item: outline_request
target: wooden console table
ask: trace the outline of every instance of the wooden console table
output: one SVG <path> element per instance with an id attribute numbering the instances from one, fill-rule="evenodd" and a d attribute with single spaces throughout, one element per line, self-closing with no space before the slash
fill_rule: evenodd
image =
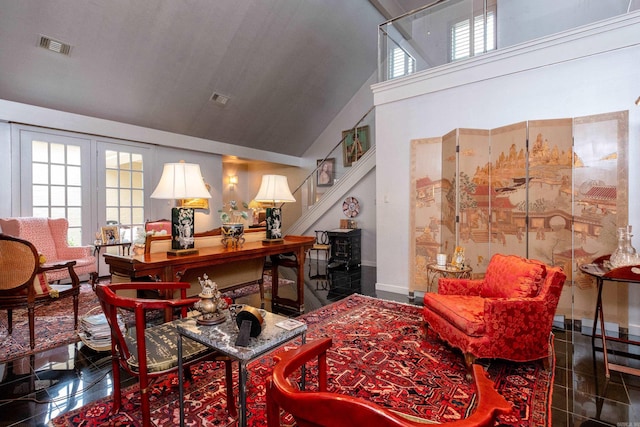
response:
<path id="1" fill-rule="evenodd" d="M 278 290 L 278 262 L 273 262 L 272 267 L 272 305 L 291 307 L 300 313 L 304 313 L 304 265 L 306 251 L 313 245 L 315 238 L 311 236 L 285 236 L 283 244 L 264 244 L 260 242 L 247 242 L 240 248 L 226 248 L 221 245 L 199 248 L 199 254 L 179 256 L 168 256 L 165 252 L 128 256 L 123 256 L 105 253 L 104 258 L 110 269 L 110 273 L 128 277 L 133 281 L 151 277 L 158 281 L 179 281 L 186 271 L 193 268 L 206 267 L 213 267 L 221 264 L 282 254 L 295 254 L 297 263 L 297 295 L 296 300 L 280 297 Z"/>

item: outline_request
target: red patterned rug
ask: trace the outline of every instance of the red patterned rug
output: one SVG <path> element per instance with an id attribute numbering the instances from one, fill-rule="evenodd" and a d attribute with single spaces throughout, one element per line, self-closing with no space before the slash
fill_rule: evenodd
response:
<path id="1" fill-rule="evenodd" d="M 300 317 L 309 325 L 307 340 L 328 336 L 333 337 L 333 346 L 328 357 L 331 391 L 363 397 L 384 406 L 439 422 L 446 422 L 466 417 L 472 411 L 476 401 L 475 387 L 465 379 L 465 368 L 462 356 L 430 334 L 425 340 L 421 322 L 420 307 L 356 295 Z M 485 367 L 501 394 L 514 404 L 515 409 L 511 414 L 501 417 L 497 426 L 549 426 L 553 367 L 547 371 L 538 363 L 516 364 L 498 361 L 485 361 Z M 227 417 L 223 376 L 224 369 L 209 362 L 195 368 L 192 382 L 185 385 L 186 424 L 190 426 L 219 426 L 236 425 Z M 141 425 L 137 386 L 130 386 L 124 393 L 124 408 L 117 416 L 110 415 L 111 399 L 103 399 L 53 419 L 51 426 Z M 248 426 L 266 426 L 264 383 L 273 365 L 272 353 L 251 363 L 248 388 Z M 151 401 L 153 426 L 178 425 L 177 380 L 174 374 L 153 387 Z M 308 384 L 314 385 L 315 366 L 309 366 Z M 283 425 L 293 425 L 292 419 L 283 414 Z M 288 347 L 300 345 L 298 341 Z"/>

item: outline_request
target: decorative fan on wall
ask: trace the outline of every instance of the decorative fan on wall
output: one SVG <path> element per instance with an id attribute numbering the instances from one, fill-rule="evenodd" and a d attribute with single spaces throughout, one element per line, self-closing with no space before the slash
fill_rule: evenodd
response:
<path id="1" fill-rule="evenodd" d="M 347 217 L 352 218 L 358 215 L 360 210 L 359 202 L 356 198 L 352 197 L 347 197 L 343 203 L 343 212 Z"/>

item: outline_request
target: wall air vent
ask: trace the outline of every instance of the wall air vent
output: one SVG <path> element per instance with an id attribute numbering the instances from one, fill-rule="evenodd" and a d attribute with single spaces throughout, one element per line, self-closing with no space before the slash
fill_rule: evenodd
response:
<path id="1" fill-rule="evenodd" d="M 226 106 L 226 105 L 230 99 L 230 97 L 216 92 L 214 92 L 210 98 L 210 101 L 212 101 L 218 105 L 222 107 Z"/>
<path id="2" fill-rule="evenodd" d="M 48 50 L 65 55 L 69 55 L 71 49 L 71 45 L 51 38 L 46 36 L 40 35 L 39 40 L 39 46 Z"/>

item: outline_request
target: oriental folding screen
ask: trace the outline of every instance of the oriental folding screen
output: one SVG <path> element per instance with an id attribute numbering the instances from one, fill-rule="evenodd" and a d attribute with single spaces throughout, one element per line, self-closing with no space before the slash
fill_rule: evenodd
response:
<path id="1" fill-rule="evenodd" d="M 558 314 L 576 318 L 592 317 L 595 304 L 595 285 L 593 279 L 579 272 L 578 266 L 602 255 L 611 253 L 616 247 L 616 228 L 628 224 L 628 167 L 626 154 L 628 143 L 628 110 L 584 117 L 520 122 L 493 129 L 456 129 L 442 136 L 411 141 L 411 182 L 412 190 L 410 252 L 412 259 L 409 293 L 427 290 L 427 266 L 434 262 L 437 253 L 446 253 L 450 259 L 456 246 L 464 247 L 466 264 L 472 268 L 472 278 L 482 278 L 492 254 L 496 253 L 515 254 L 563 267 L 568 279 L 558 308 Z M 627 316 L 621 309 L 617 320 L 624 324 Z M 612 307 L 606 311 L 613 313 L 619 311 Z"/>

